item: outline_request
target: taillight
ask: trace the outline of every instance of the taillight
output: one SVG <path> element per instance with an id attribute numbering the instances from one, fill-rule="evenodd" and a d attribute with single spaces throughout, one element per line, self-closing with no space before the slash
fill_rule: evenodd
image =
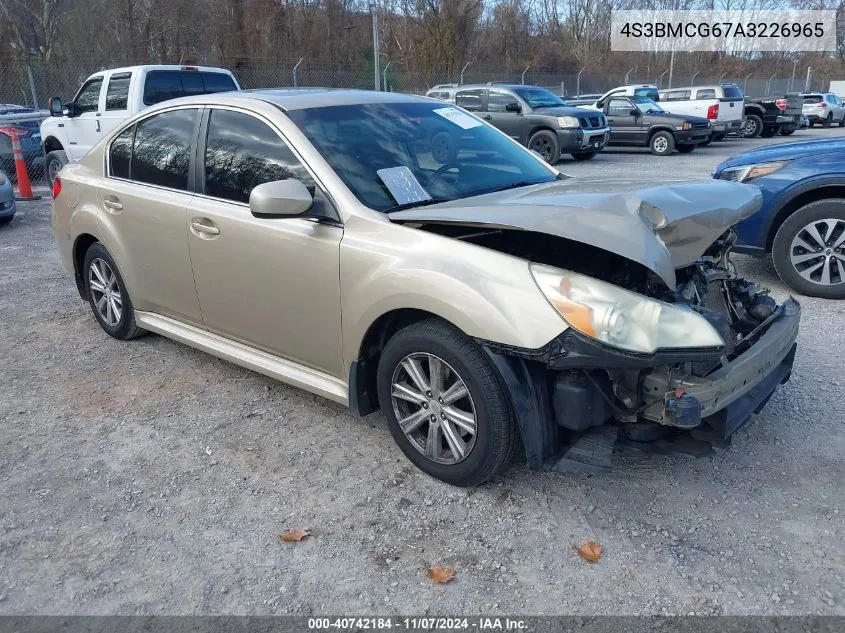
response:
<path id="1" fill-rule="evenodd" d="M 775 103 L 777 107 L 781 110 L 785 110 L 787 107 L 788 103 L 787 99 L 781 98 L 775 100 Z"/>
<path id="2" fill-rule="evenodd" d="M 60 178 L 57 175 L 54 179 L 52 187 L 52 196 L 54 200 L 58 197 L 61 191 L 62 187 Z"/>
<path id="3" fill-rule="evenodd" d="M 818 107 L 825 108 L 826 108 L 828 104 L 825 102 L 823 101 L 818 104 Z"/>
<path id="4" fill-rule="evenodd" d="M 713 104 L 708 107 L 707 116 L 708 119 L 718 119 L 719 105 L 717 104 Z"/>

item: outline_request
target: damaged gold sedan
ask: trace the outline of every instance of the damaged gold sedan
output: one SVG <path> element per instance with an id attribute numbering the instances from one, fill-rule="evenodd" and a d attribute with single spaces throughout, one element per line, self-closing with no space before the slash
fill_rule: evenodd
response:
<path id="1" fill-rule="evenodd" d="M 800 310 L 792 298 L 779 305 L 757 284 L 737 278 L 728 258 L 734 237 L 730 227 L 759 209 L 760 194 L 753 186 L 712 181 L 622 193 L 588 193 L 514 141 L 463 110 L 424 98 L 371 92 L 312 89 L 205 95 L 166 102 L 129 120 L 55 180 L 53 225 L 61 253 L 100 326 L 111 336 L 128 340 L 150 330 L 342 403 L 361 416 L 381 408 L 400 450 L 424 472 L 454 485 L 477 485 L 499 472 L 523 445 L 529 467 L 567 472 L 604 472 L 616 447 L 702 454 L 727 441 L 791 374 Z"/>

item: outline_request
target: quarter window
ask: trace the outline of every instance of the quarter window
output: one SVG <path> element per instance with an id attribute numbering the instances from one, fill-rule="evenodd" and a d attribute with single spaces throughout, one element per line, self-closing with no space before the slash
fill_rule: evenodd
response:
<path id="1" fill-rule="evenodd" d="M 109 152 L 109 175 L 115 177 L 120 178 L 129 179 L 130 175 L 130 162 L 135 126 L 132 126 L 119 134 L 112 142 Z"/>
<path id="2" fill-rule="evenodd" d="M 665 93 L 662 97 L 662 101 L 679 101 L 688 100 L 690 96 L 690 90 L 679 90 L 677 91 L 672 91 Z"/>
<path id="3" fill-rule="evenodd" d="M 204 165 L 205 169 L 205 195 L 244 203 L 248 203 L 251 190 L 259 184 L 278 180 L 295 179 L 301 180 L 306 186 L 311 187 L 315 184 L 309 173 L 278 134 L 266 124 L 251 115 L 228 110 L 216 109 L 211 112 L 208 127 Z"/>
<path id="4" fill-rule="evenodd" d="M 456 94 L 456 105 L 457 105 L 469 111 L 477 112 L 482 110 L 482 90 L 478 89 L 461 91 Z"/>
<path id="5" fill-rule="evenodd" d="M 125 110 L 127 107 L 129 86 L 131 77 L 131 73 L 119 73 L 111 76 L 109 80 L 106 97 L 106 110 Z"/>
<path id="6" fill-rule="evenodd" d="M 716 89 L 703 89 L 697 91 L 697 99 L 712 99 L 716 98 Z"/>
<path id="7" fill-rule="evenodd" d="M 102 77 L 98 77 L 87 82 L 80 90 L 74 101 L 74 110 L 76 114 L 81 114 L 87 112 L 97 112 L 99 105 L 99 97 L 103 81 Z"/>
<path id="8" fill-rule="evenodd" d="M 194 137 L 198 111 L 194 109 L 180 109 L 162 113 L 139 122 L 136 127 L 130 173 L 130 178 L 135 181 L 181 190 L 187 190 L 192 143 Z"/>

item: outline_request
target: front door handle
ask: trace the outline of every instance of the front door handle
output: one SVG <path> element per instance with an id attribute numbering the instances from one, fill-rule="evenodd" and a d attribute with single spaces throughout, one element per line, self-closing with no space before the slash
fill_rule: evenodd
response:
<path id="1" fill-rule="evenodd" d="M 220 229 L 209 220 L 205 218 L 194 218 L 191 222 L 191 230 L 200 237 L 208 237 L 220 235 Z"/>
<path id="2" fill-rule="evenodd" d="M 101 130 L 100 120 L 98 118 L 96 121 L 96 132 L 100 132 Z"/>
<path id="3" fill-rule="evenodd" d="M 113 196 L 106 196 L 103 201 L 103 205 L 107 210 L 114 211 L 119 211 L 123 210 L 123 206 L 119 199 Z"/>

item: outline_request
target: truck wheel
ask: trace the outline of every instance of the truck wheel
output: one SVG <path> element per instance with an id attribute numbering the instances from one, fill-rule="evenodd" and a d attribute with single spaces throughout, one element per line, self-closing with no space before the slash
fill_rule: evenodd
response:
<path id="1" fill-rule="evenodd" d="M 554 133 L 548 130 L 540 130 L 531 137 L 528 144 L 528 149 L 536 152 L 542 156 L 543 160 L 550 164 L 556 164 L 560 158 L 560 152 L 557 137 Z"/>
<path id="2" fill-rule="evenodd" d="M 457 149 L 451 134 L 444 131 L 434 133 L 431 139 L 431 149 L 432 157 L 438 162 L 442 164 L 453 162 L 457 155 Z"/>
<path id="3" fill-rule="evenodd" d="M 506 466 L 513 455 L 519 438 L 506 392 L 495 370 L 479 345 L 472 339 L 453 327 L 436 319 L 430 319 L 405 327 L 389 339 L 380 358 L 377 373 L 377 385 L 380 406 L 386 417 L 390 431 L 399 447 L 409 460 L 429 475 L 455 486 L 475 486 L 489 479 Z"/>
<path id="4" fill-rule="evenodd" d="M 780 126 L 774 126 L 772 127 L 768 127 L 763 129 L 760 135 L 763 138 L 769 138 L 773 137 L 778 134 L 779 134 L 780 130 Z"/>
<path id="5" fill-rule="evenodd" d="M 675 147 L 675 144 L 673 135 L 665 131 L 658 131 L 650 138 L 649 146 L 651 153 L 658 156 L 666 156 L 672 153 Z"/>
<path id="6" fill-rule="evenodd" d="M 792 288 L 804 295 L 832 299 L 845 299 L 845 198 L 832 198 L 815 201 L 800 208 L 785 220 L 776 233 L 772 249 L 772 254 L 775 268 L 782 280 Z"/>
<path id="7" fill-rule="evenodd" d="M 572 157 L 576 160 L 583 161 L 590 160 L 596 156 L 599 153 L 594 151 L 587 152 L 580 152 L 572 153 Z"/>
<path id="8" fill-rule="evenodd" d="M 826 118 L 823 124 L 823 128 L 827 128 L 831 127 L 833 121 L 833 117 L 832 113 L 829 113 Z"/>
<path id="9" fill-rule="evenodd" d="M 63 166 L 69 163 L 65 150 L 55 150 L 47 153 L 45 160 L 45 169 L 49 183 L 52 186 L 54 179 Z"/>
<path id="10" fill-rule="evenodd" d="M 691 153 L 696 149 L 697 145 L 693 144 L 689 145 L 685 145 L 677 146 L 677 150 L 681 153 L 686 154 Z"/>
<path id="11" fill-rule="evenodd" d="M 755 138 L 761 134 L 763 127 L 762 119 L 756 114 L 745 115 L 746 117 L 742 127 L 742 134 L 744 138 Z"/>

